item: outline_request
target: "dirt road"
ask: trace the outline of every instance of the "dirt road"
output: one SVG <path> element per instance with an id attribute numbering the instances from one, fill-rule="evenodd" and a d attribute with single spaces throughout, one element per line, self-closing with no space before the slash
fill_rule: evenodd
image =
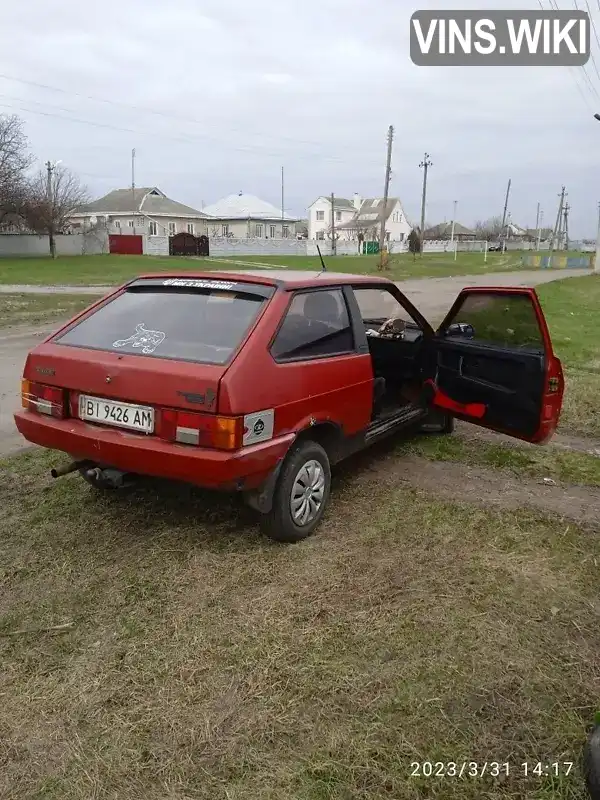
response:
<path id="1" fill-rule="evenodd" d="M 458 292 L 465 286 L 533 286 L 555 280 L 589 274 L 589 270 L 552 271 L 537 270 L 531 271 L 440 278 L 412 279 L 397 284 L 432 323 L 439 321 L 450 307 Z M 27 444 L 15 429 L 12 415 L 20 403 L 20 381 L 22 369 L 28 350 L 59 325 L 55 324 L 35 328 L 11 329 L 5 332 L 0 331 L 0 456 L 15 452 Z M 0 287 L 0 293 L 23 292 L 105 294 L 110 287 L 30 286 L 17 286 L 5 285 Z"/>

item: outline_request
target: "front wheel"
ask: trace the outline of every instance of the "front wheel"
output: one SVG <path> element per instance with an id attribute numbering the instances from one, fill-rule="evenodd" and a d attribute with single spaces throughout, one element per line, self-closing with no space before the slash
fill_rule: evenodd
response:
<path id="1" fill-rule="evenodd" d="M 272 510 L 261 518 L 261 527 L 268 537 L 279 542 L 294 543 L 300 541 L 311 535 L 321 521 L 330 495 L 331 477 L 330 463 L 327 454 L 321 445 L 313 441 L 305 441 L 295 446 L 288 455 L 283 465 L 274 494 Z"/>

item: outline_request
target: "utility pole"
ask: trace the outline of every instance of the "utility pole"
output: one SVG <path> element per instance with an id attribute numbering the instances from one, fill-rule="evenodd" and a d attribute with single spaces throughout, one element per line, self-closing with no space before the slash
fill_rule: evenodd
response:
<path id="1" fill-rule="evenodd" d="M 387 154 L 385 176 L 383 200 L 383 204 L 381 212 L 381 223 L 379 243 L 379 250 L 380 256 L 379 265 L 379 269 L 383 269 L 385 261 L 383 252 L 385 244 L 385 229 L 387 218 L 387 210 L 389 191 L 389 187 L 391 176 L 391 168 L 392 148 L 394 132 L 394 128 L 391 124 L 388 129 L 387 146 Z"/>
<path id="2" fill-rule="evenodd" d="M 331 253 L 334 257 L 336 254 L 336 243 L 335 224 L 334 193 L 332 193 L 330 198 L 331 206 Z"/>
<path id="3" fill-rule="evenodd" d="M 537 203 L 536 220 L 535 228 L 536 234 L 536 240 L 537 238 L 539 228 L 540 210 L 540 204 L 539 202 Z"/>
<path id="4" fill-rule="evenodd" d="M 550 245 L 550 254 L 552 255 L 553 250 L 558 248 L 558 243 L 557 239 L 561 223 L 565 196 L 565 186 L 562 186 L 560 196 L 559 205 L 554 228 Z"/>
<path id="5" fill-rule="evenodd" d="M 564 226 L 565 246 L 565 250 L 568 251 L 569 249 L 569 240 L 568 219 L 568 215 L 570 210 L 570 206 L 567 202 L 564 208 Z"/>
<path id="6" fill-rule="evenodd" d="M 284 208 L 284 202 L 285 198 L 284 191 L 284 168 L 282 165 L 281 170 L 281 213 L 282 231 L 281 235 L 283 239 L 283 231 L 285 215 Z"/>
<path id="7" fill-rule="evenodd" d="M 597 232 L 596 247 L 594 265 L 594 272 L 600 272 L 600 201 L 598 204 L 598 221 Z"/>
<path id="8" fill-rule="evenodd" d="M 423 255 L 424 240 L 425 220 L 426 201 L 427 181 L 428 169 L 433 165 L 431 161 L 428 153 L 425 152 L 423 161 L 418 166 L 424 170 L 423 179 L 422 199 L 421 210 L 421 223 L 420 238 L 421 242 L 420 255 Z"/>
<path id="9" fill-rule="evenodd" d="M 542 209 L 540 212 L 537 233 L 536 251 L 540 251 L 541 235 L 542 235 L 543 217 L 544 213 Z"/>
<path id="10" fill-rule="evenodd" d="M 455 228 L 456 214 L 457 204 L 457 200 L 455 200 L 453 204 L 453 214 L 451 232 L 451 245 L 453 245 L 454 241 Z"/>
<path id="11" fill-rule="evenodd" d="M 56 258 L 56 248 L 54 236 L 54 194 L 53 190 L 52 177 L 54 166 L 49 160 L 46 164 L 47 174 L 47 193 L 48 215 L 47 221 L 50 253 L 52 258 Z"/>
<path id="12" fill-rule="evenodd" d="M 136 213 L 135 190 L 135 158 L 136 152 L 134 147 L 131 152 L 131 185 L 132 201 L 133 223 L 133 233 L 135 236 L 136 230 L 135 223 Z"/>
<path id="13" fill-rule="evenodd" d="M 505 239 L 506 233 L 505 228 L 507 213 L 510 192 L 511 184 L 511 178 L 508 181 L 503 212 L 501 231 L 502 251 L 504 253 L 505 245 Z"/>

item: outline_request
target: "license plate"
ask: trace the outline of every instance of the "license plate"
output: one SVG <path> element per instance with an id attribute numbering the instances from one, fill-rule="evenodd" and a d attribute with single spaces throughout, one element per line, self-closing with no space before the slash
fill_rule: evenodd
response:
<path id="1" fill-rule="evenodd" d="M 101 398 L 79 395 L 79 415 L 81 419 L 143 432 L 149 434 L 154 432 L 154 409 L 149 407 L 123 403 Z"/>

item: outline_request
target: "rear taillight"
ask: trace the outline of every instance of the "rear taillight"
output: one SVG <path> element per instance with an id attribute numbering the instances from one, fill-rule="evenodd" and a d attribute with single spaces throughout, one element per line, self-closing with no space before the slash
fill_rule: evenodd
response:
<path id="1" fill-rule="evenodd" d="M 32 382 L 23 378 L 21 389 L 22 407 L 28 410 L 59 418 L 64 418 L 67 416 L 66 409 L 66 394 L 65 390 L 60 388 Z"/>
<path id="2" fill-rule="evenodd" d="M 167 409 L 159 411 L 159 421 L 157 427 L 157 433 L 162 438 L 173 442 L 223 450 L 235 450 L 241 446 L 243 435 L 243 423 L 242 418 L 234 417 L 222 417 L 205 414 Z"/>

